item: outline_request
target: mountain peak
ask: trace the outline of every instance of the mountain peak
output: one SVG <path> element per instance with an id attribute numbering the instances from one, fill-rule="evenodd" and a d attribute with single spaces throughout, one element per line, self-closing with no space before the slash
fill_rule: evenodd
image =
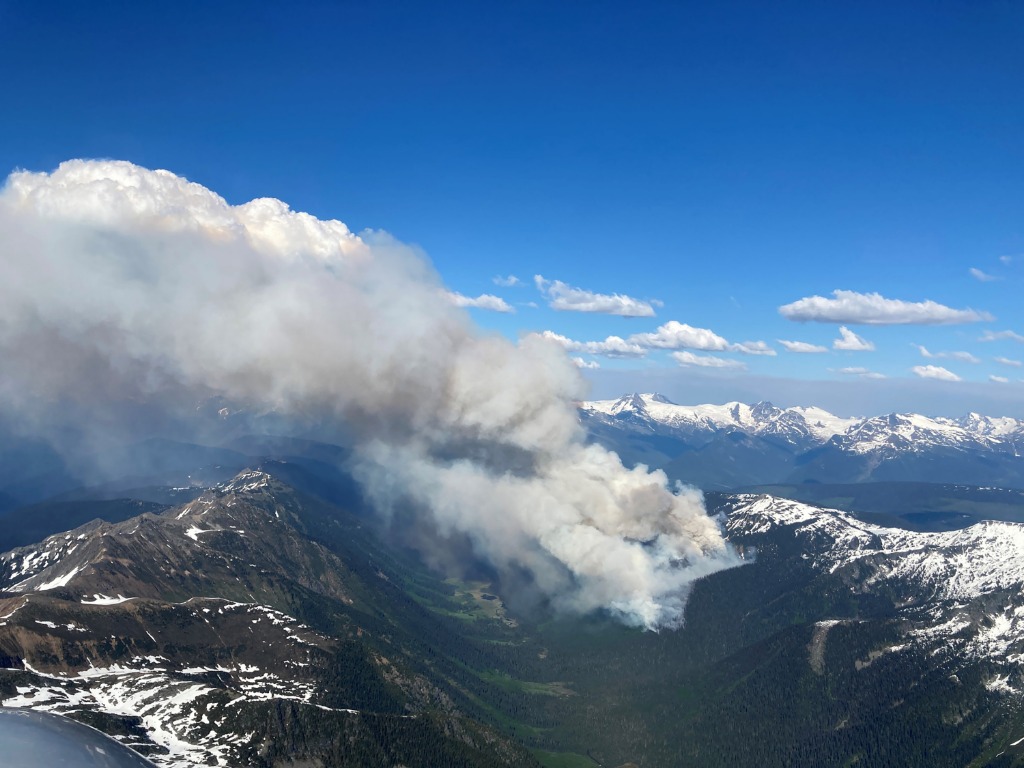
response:
<path id="1" fill-rule="evenodd" d="M 775 406 L 770 402 L 766 400 L 762 400 L 751 406 L 751 415 L 756 419 L 771 419 L 776 418 L 783 413 L 782 409 Z"/>
<path id="2" fill-rule="evenodd" d="M 274 485 L 280 485 L 272 476 L 261 470 L 246 468 L 229 481 L 218 485 L 215 489 L 225 493 L 249 493 L 270 491 Z"/>
<path id="3" fill-rule="evenodd" d="M 646 403 L 642 394 L 635 393 L 624 395 L 615 402 L 611 409 L 611 414 L 616 415 L 622 413 L 633 413 L 646 415 Z"/>
<path id="4" fill-rule="evenodd" d="M 346 596 L 338 576 L 328 574 L 315 564 L 330 558 L 302 537 L 301 502 L 291 488 L 262 471 L 246 470 L 229 482 L 208 491 L 184 505 L 163 511 L 158 515 L 147 513 L 121 522 L 92 524 L 0 555 L 0 589 L 23 593 L 61 589 L 80 600 L 90 595 L 123 595 L 133 598 L 168 599 L 183 594 L 251 601 L 255 596 L 272 605 L 279 597 L 276 586 L 265 576 L 283 570 L 309 590 Z M 342 573 L 340 566 L 330 573 Z"/>

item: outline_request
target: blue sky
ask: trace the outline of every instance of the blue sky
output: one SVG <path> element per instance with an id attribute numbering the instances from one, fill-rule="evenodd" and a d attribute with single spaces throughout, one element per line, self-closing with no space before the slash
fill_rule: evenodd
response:
<path id="1" fill-rule="evenodd" d="M 847 3 L 291 3 L 0 3 L 0 72 L 4 80 L 4 116 L 0 123 L 0 169 L 49 170 L 71 157 L 111 157 L 171 170 L 213 189 L 233 203 L 270 195 L 323 218 L 340 218 L 354 230 L 383 229 L 425 250 L 451 290 L 471 298 L 486 294 L 501 298 L 514 312 L 470 309 L 481 326 L 507 335 L 551 331 L 584 362 L 596 396 L 656 388 L 683 402 L 768 398 L 783 405 L 817 403 L 846 414 L 912 409 L 954 415 L 970 410 L 1024 416 L 1024 312 L 1020 300 L 1024 270 L 1024 5 L 1009 2 Z M 610 335 L 621 338 L 633 357 L 608 357 Z M 780 340 L 825 348 L 818 352 L 791 352 Z M 752 354 L 740 344 L 760 341 L 775 354 Z M 695 330 L 654 335 L 670 321 Z M 497 285 L 492 278 L 510 275 L 521 285 Z"/>

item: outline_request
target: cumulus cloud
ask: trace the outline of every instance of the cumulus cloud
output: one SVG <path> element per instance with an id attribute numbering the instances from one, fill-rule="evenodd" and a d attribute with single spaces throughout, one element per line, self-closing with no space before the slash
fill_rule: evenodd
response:
<path id="1" fill-rule="evenodd" d="M 826 322 L 877 325 L 922 324 L 926 325 L 943 324 L 956 324 L 992 320 L 990 313 L 967 309 L 954 309 L 932 301 L 912 302 L 886 298 L 877 293 L 861 293 L 843 290 L 835 290 L 832 298 L 810 296 L 780 307 L 778 312 L 787 319 L 803 322 Z"/>
<path id="2" fill-rule="evenodd" d="M 1024 343 L 1024 336 L 1011 330 L 996 331 L 986 330 L 978 341 L 987 342 L 1009 340 Z"/>
<path id="3" fill-rule="evenodd" d="M 401 508 L 445 538 L 461 537 L 499 573 L 525 573 L 557 609 L 579 612 L 601 609 L 632 625 L 656 628 L 680 623 L 689 584 L 708 573 L 738 563 L 696 490 L 672 490 L 663 472 L 625 468 L 614 453 L 586 442 L 572 403 L 586 394 L 580 371 L 558 345 L 533 335 L 516 343 L 478 331 L 466 313 L 453 306 L 436 272 L 417 252 L 378 232 L 355 236 L 342 222 L 320 220 L 268 198 L 232 207 L 212 191 L 165 171 L 149 171 L 127 163 L 71 161 L 52 173 L 13 173 L 0 196 L 0 420 L 33 434 L 53 436 L 56 448 L 98 458 L 106 441 L 142 438 L 174 428 L 177 438 L 215 428 L 201 422 L 195 403 L 214 397 L 249 409 L 336 430 L 353 446 L 352 470 L 381 512 Z"/>
<path id="4" fill-rule="evenodd" d="M 523 283 L 517 276 L 510 274 L 506 276 L 499 275 L 492 278 L 492 282 L 501 287 L 514 287 L 519 286 Z"/>
<path id="5" fill-rule="evenodd" d="M 712 351 L 728 351 L 751 355 L 776 356 L 776 351 L 762 341 L 750 341 L 739 343 L 730 343 L 722 337 L 707 329 L 697 328 L 671 320 L 653 332 L 633 334 L 626 339 L 616 336 L 609 336 L 603 341 L 576 341 L 551 331 L 544 331 L 541 335 L 549 340 L 556 342 L 569 352 L 579 352 L 610 357 L 631 358 L 645 357 L 649 349 L 692 349 Z"/>
<path id="6" fill-rule="evenodd" d="M 490 310 L 505 313 L 511 313 L 515 311 L 504 299 L 490 294 L 482 294 L 476 297 L 469 297 L 457 292 L 448 291 L 446 294 L 449 300 L 456 306 L 462 308 L 474 308 Z"/>
<path id="7" fill-rule="evenodd" d="M 568 352 L 583 353 L 613 358 L 638 358 L 646 356 L 648 350 L 630 341 L 617 336 L 609 336 L 603 341 L 577 341 L 551 331 L 543 331 L 539 336 L 560 346 Z"/>
<path id="8" fill-rule="evenodd" d="M 775 356 L 777 352 L 763 341 L 750 341 L 739 343 L 732 343 L 709 329 L 696 327 L 672 320 L 665 323 L 652 332 L 636 333 L 628 338 L 628 342 L 641 347 L 672 350 L 691 349 L 705 351 L 730 351 L 753 355 Z"/>
<path id="9" fill-rule="evenodd" d="M 915 345 L 918 349 L 922 357 L 929 359 L 952 359 L 973 364 L 979 364 L 981 360 L 969 352 L 963 351 L 952 351 L 932 352 L 922 345 Z"/>
<path id="10" fill-rule="evenodd" d="M 1018 368 L 1022 366 L 1022 361 L 999 356 L 993 358 L 995 362 L 999 363 L 1006 366 Z"/>
<path id="11" fill-rule="evenodd" d="M 652 332 L 634 334 L 629 337 L 629 341 L 640 346 L 661 349 L 693 349 L 707 351 L 722 351 L 729 348 L 729 342 L 709 329 L 699 328 L 673 320 L 662 325 Z"/>
<path id="12" fill-rule="evenodd" d="M 996 383 L 1008 383 L 1009 379 L 1006 377 L 994 375 L 990 375 L 989 378 L 990 381 Z"/>
<path id="13" fill-rule="evenodd" d="M 833 349 L 844 351 L 872 351 L 876 348 L 873 343 L 859 336 L 844 326 L 839 327 L 840 337 L 833 341 Z"/>
<path id="14" fill-rule="evenodd" d="M 587 361 L 580 357 L 573 357 L 572 360 L 577 367 L 581 369 L 599 369 L 600 365 L 597 361 Z"/>
<path id="15" fill-rule="evenodd" d="M 771 356 L 776 356 L 777 352 L 763 341 L 745 341 L 747 342 L 735 343 L 730 345 L 728 350 L 750 355 Z"/>
<path id="16" fill-rule="evenodd" d="M 670 354 L 680 365 L 687 366 L 726 369 L 742 369 L 746 366 L 739 361 L 722 358 L 711 355 L 700 355 L 687 351 L 678 351 Z"/>
<path id="17" fill-rule="evenodd" d="M 862 378 L 873 379 L 882 379 L 887 378 L 882 374 L 863 367 L 845 367 L 836 370 L 836 372 L 845 375 L 857 376 Z"/>
<path id="18" fill-rule="evenodd" d="M 928 378 L 952 382 L 958 382 L 963 380 L 959 376 L 945 368 L 940 366 L 930 365 L 919 365 L 910 369 L 917 377 Z"/>
<path id="19" fill-rule="evenodd" d="M 535 275 L 534 279 L 537 289 L 548 299 L 550 307 L 557 310 L 608 314 L 629 317 L 651 317 L 655 315 L 654 302 L 637 299 L 623 294 L 601 294 L 568 285 L 560 280 L 548 280 L 539 275 Z"/>
<path id="20" fill-rule="evenodd" d="M 813 344 L 801 341 L 795 341 L 778 339 L 777 341 L 789 352 L 804 354 L 808 354 L 827 353 L 828 347 Z"/>
<path id="21" fill-rule="evenodd" d="M 999 280 L 999 277 L 985 272 L 977 268 L 973 267 L 969 269 L 969 274 L 978 281 L 985 282 L 990 282 Z"/>

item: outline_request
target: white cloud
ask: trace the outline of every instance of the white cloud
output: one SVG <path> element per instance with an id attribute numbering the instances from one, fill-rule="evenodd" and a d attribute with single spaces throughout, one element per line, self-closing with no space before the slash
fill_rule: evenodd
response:
<path id="1" fill-rule="evenodd" d="M 469 297 L 457 292 L 447 291 L 447 298 L 456 306 L 464 308 L 472 308 L 483 309 L 505 313 L 511 313 L 515 311 L 513 307 L 507 303 L 504 299 L 490 294 L 482 294 L 476 297 Z"/>
<path id="2" fill-rule="evenodd" d="M 876 348 L 873 343 L 859 336 L 844 326 L 839 327 L 840 338 L 833 340 L 833 349 L 845 351 L 872 351 Z"/>
<path id="3" fill-rule="evenodd" d="M 927 359 L 952 359 L 973 364 L 980 364 L 981 360 L 969 352 L 963 351 L 946 351 L 933 353 L 925 347 L 921 345 L 915 345 L 922 356 Z"/>
<path id="4" fill-rule="evenodd" d="M 986 330 L 978 341 L 988 342 L 1006 340 L 1012 340 L 1018 342 L 1024 343 L 1024 335 L 1022 335 L 1010 330 L 999 331 L 997 332 Z"/>
<path id="5" fill-rule="evenodd" d="M 580 351 L 592 354 L 615 358 L 633 358 L 644 357 L 648 351 L 619 337 L 614 335 L 608 337 L 603 341 L 592 341 L 584 342 Z"/>
<path id="6" fill-rule="evenodd" d="M 699 355 L 686 351 L 678 351 L 670 354 L 680 365 L 712 368 L 733 369 L 741 369 L 746 368 L 744 364 L 738 361 L 718 357 L 711 355 Z"/>
<path id="7" fill-rule="evenodd" d="M 653 317 L 655 313 L 652 302 L 638 299 L 622 294 L 601 294 L 568 285 L 558 280 L 550 281 L 536 274 L 534 278 L 537 289 L 548 298 L 550 307 L 557 310 L 608 314 L 629 317 Z"/>
<path id="8" fill-rule="evenodd" d="M 723 351 L 729 348 L 729 342 L 709 329 L 699 328 L 672 320 L 662 325 L 653 332 L 633 334 L 628 341 L 641 346 L 663 349 L 692 349 L 708 351 Z"/>
<path id="9" fill-rule="evenodd" d="M 693 349 L 705 351 L 732 351 L 752 355 L 776 356 L 776 351 L 762 341 L 750 341 L 739 343 L 732 343 L 709 329 L 695 327 L 673 320 L 660 326 L 653 332 L 637 333 L 629 337 L 628 341 L 644 347 L 675 350 L 686 349 Z"/>
<path id="10" fill-rule="evenodd" d="M 963 380 L 959 376 L 945 368 L 940 366 L 927 365 L 915 366 L 911 369 L 913 373 L 920 377 L 952 382 L 958 382 Z"/>
<path id="11" fill-rule="evenodd" d="M 982 361 L 972 354 L 966 351 L 950 351 L 936 354 L 939 357 L 943 357 L 973 364 L 978 364 Z"/>
<path id="12" fill-rule="evenodd" d="M 743 354 L 767 356 L 776 356 L 777 352 L 763 341 L 748 341 L 740 343 L 734 343 L 729 346 L 730 351 L 738 352 Z"/>
<path id="13" fill-rule="evenodd" d="M 583 343 L 571 339 L 565 336 L 549 330 L 546 330 L 537 335 L 549 341 L 555 342 L 561 346 L 567 351 L 576 351 Z"/>
<path id="14" fill-rule="evenodd" d="M 807 354 L 825 353 L 828 351 L 827 347 L 813 344 L 801 341 L 790 341 L 779 339 L 777 340 L 787 351 L 796 353 Z"/>
<path id="15" fill-rule="evenodd" d="M 603 356 L 611 358 L 638 358 L 646 356 L 647 349 L 617 336 L 609 336 L 603 341 L 589 341 L 585 342 L 577 341 L 551 331 L 545 331 L 539 335 L 562 346 L 568 352 L 583 353 Z"/>
<path id="16" fill-rule="evenodd" d="M 828 322 L 875 325 L 918 324 L 953 324 L 973 322 L 993 319 L 990 314 L 969 309 L 954 309 L 932 301 L 912 302 L 886 298 L 877 293 L 864 294 L 852 291 L 835 290 L 832 298 L 817 296 L 803 298 L 795 302 L 779 307 L 780 314 L 791 320 L 803 322 Z"/>
<path id="17" fill-rule="evenodd" d="M 493 283 L 501 287 L 513 287 L 522 285 L 522 281 L 515 275 L 510 274 L 506 276 L 499 275 L 492 278 Z"/>
<path id="18" fill-rule="evenodd" d="M 573 357 L 572 360 L 577 367 L 581 369 L 597 369 L 601 367 L 599 363 L 595 361 L 587 361 L 580 357 Z"/>
<path id="19" fill-rule="evenodd" d="M 1013 261 L 1015 257 L 1011 255 L 1004 255 L 999 257 L 999 259 L 1003 264 L 1008 265 Z"/>
<path id="20" fill-rule="evenodd" d="M 879 373 L 863 367 L 846 367 L 836 370 L 836 372 L 845 375 L 850 375 L 870 379 L 882 379 L 886 378 L 884 374 Z"/>
<path id="21" fill-rule="evenodd" d="M 1008 383 L 1009 379 L 1005 377 L 994 375 L 989 375 L 989 381 L 997 383 Z"/>
<path id="22" fill-rule="evenodd" d="M 977 280 L 983 282 L 988 282 L 997 281 L 1001 279 L 1000 277 L 985 272 L 972 266 L 969 270 L 969 274 Z"/>
<path id="23" fill-rule="evenodd" d="M 1021 360 L 1012 359 L 999 356 L 1001 357 L 993 357 L 994 361 L 1006 366 L 1019 368 L 1024 364 Z"/>

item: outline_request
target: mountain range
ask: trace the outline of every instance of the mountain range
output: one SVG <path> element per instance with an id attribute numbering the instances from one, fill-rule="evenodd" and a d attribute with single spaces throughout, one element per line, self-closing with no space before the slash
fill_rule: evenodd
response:
<path id="1" fill-rule="evenodd" d="M 159 506 L 118 522 L 93 521 L 0 554 L 0 705 L 62 713 L 105 731 L 164 766 L 542 766 L 1024 765 L 1024 673 L 1024 524 L 991 521 L 954 530 L 916 532 L 868 521 L 849 513 L 762 494 L 708 494 L 708 503 L 745 564 L 698 580 L 691 592 L 683 629 L 656 633 L 627 628 L 602 615 L 570 616 L 508 600 L 521 585 L 504 584 L 483 570 L 454 577 L 429 570 L 362 515 L 325 500 L 325 481 L 292 471 L 303 491 L 255 468 L 204 490 L 187 502 Z"/>
<path id="2" fill-rule="evenodd" d="M 888 481 L 946 482 L 981 486 L 1024 487 L 1024 420 L 1008 417 L 987 417 L 973 412 L 959 419 L 934 418 L 912 413 L 843 419 L 817 407 L 778 408 L 770 403 L 684 406 L 674 404 L 660 394 L 633 394 L 613 400 L 582 402 L 578 407 L 581 421 L 594 441 L 616 450 L 625 461 L 661 468 L 673 479 L 707 489 L 732 489 L 774 483 L 854 483 Z"/>
<path id="3" fill-rule="evenodd" d="M 403 567 L 381 550 L 357 519 L 300 494 L 261 472 L 249 470 L 184 505 L 114 523 L 96 521 L 0 556 L 0 668 L 0 696 L 5 706 L 23 706 L 76 716 L 117 737 L 164 766 L 225 765 L 536 765 L 527 751 L 462 711 L 473 695 L 459 670 L 450 668 L 430 647 L 451 645 L 448 635 L 408 593 L 397 590 Z M 438 601 L 455 592 L 439 582 Z"/>

